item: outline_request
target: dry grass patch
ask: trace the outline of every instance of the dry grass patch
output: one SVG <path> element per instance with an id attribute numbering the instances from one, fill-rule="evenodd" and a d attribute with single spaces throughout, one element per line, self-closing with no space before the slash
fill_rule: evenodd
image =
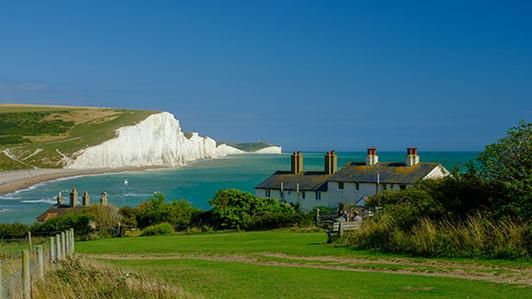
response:
<path id="1" fill-rule="evenodd" d="M 80 298 L 93 298 L 97 299 L 102 298 L 200 298 L 199 296 L 193 295 L 176 286 L 133 272 L 126 271 L 121 268 L 116 266 L 104 265 L 89 259 L 77 257 L 73 259 L 62 262 L 61 266 L 54 271 L 47 273 L 46 277 L 44 282 L 39 282 L 34 286 L 32 298 L 36 299 L 53 298 L 61 299 Z"/>

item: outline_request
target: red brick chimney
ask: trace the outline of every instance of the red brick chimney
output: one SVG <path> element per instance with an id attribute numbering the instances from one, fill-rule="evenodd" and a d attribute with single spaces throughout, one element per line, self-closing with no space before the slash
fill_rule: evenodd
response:
<path id="1" fill-rule="evenodd" d="M 324 170 L 325 174 L 331 175 L 336 173 L 337 171 L 337 157 L 335 151 L 330 151 L 326 153 L 324 161 Z"/>
<path id="2" fill-rule="evenodd" d="M 302 153 L 298 151 L 299 152 L 293 152 L 292 156 L 291 157 L 291 173 L 294 174 L 299 174 L 303 173 L 303 157 Z"/>

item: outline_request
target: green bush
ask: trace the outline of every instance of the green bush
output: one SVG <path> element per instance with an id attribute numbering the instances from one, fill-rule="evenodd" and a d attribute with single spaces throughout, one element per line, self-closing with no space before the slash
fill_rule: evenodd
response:
<path id="1" fill-rule="evenodd" d="M 172 224 L 168 223 L 162 223 L 158 224 L 149 226 L 142 230 L 141 236 L 145 236 L 162 235 L 172 234 L 175 232 L 173 227 Z"/>
<path id="2" fill-rule="evenodd" d="M 165 222 L 172 224 L 176 230 L 184 230 L 189 226 L 193 217 L 201 211 L 195 208 L 188 202 L 184 200 L 179 200 L 166 203 L 163 195 L 157 192 L 153 197 L 146 202 L 140 205 L 135 213 L 137 222 L 139 227 L 143 228 L 148 226 Z"/>
<path id="3" fill-rule="evenodd" d="M 2 239 L 19 238 L 23 238 L 27 236 L 27 232 L 30 231 L 30 226 L 25 224 L 15 223 L 13 224 L 0 224 L 0 238 Z"/>
<path id="4" fill-rule="evenodd" d="M 212 207 L 212 213 L 211 224 L 218 228 L 227 229 L 239 229 L 252 230 L 269 229 L 290 226 L 301 223 L 304 218 L 303 214 L 290 205 L 270 198 L 265 199 L 259 198 L 252 194 L 234 189 L 219 190 L 214 199 L 209 201 Z"/>
<path id="5" fill-rule="evenodd" d="M 41 224 L 36 224 L 33 229 L 35 233 L 42 235 L 55 235 L 55 234 L 66 230 L 70 228 L 74 228 L 76 236 L 85 239 L 92 230 L 91 225 L 91 218 L 87 215 L 77 212 L 73 212 L 48 220 Z"/>

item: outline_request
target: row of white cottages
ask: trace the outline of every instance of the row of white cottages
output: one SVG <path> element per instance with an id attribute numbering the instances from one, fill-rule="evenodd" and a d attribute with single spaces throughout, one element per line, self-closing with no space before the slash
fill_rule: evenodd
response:
<path id="1" fill-rule="evenodd" d="M 379 162 L 376 147 L 368 148 L 366 162 L 352 162 L 337 171 L 337 156 L 334 151 L 328 152 L 324 158 L 324 171 L 303 171 L 303 155 L 299 152 L 294 152 L 291 157 L 291 171 L 278 171 L 255 187 L 257 197 L 265 198 L 273 198 L 292 203 L 299 203 L 302 209 L 310 210 L 317 206 L 324 206 L 335 208 L 340 204 L 351 204 L 363 206 L 367 197 L 373 195 L 382 190 L 399 190 L 407 188 L 420 180 L 441 178 L 450 174 L 440 163 L 421 162 L 416 148 L 408 148 L 405 162 Z"/>

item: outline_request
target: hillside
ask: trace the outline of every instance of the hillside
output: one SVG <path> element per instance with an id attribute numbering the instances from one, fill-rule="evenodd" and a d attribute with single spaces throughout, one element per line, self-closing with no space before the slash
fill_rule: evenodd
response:
<path id="1" fill-rule="evenodd" d="M 76 151 L 99 144 L 116 136 L 115 130 L 121 127 L 133 125 L 145 119 L 157 111 L 144 111 L 104 108 L 80 107 L 20 105 L 0 104 L 0 170 L 6 170 L 36 168 L 60 168 L 64 166 L 64 159 L 72 156 Z"/>
<path id="2" fill-rule="evenodd" d="M 264 142 L 252 143 L 234 143 L 218 146 L 214 139 L 202 136 L 195 132 L 183 132 L 179 121 L 170 113 L 166 112 L 87 107 L 22 105 L 0 104 L 0 171 L 39 168 L 72 168 L 82 170 L 100 168 L 179 167 L 191 161 L 221 157 L 228 155 L 244 153 L 281 153 L 281 148 Z"/>

